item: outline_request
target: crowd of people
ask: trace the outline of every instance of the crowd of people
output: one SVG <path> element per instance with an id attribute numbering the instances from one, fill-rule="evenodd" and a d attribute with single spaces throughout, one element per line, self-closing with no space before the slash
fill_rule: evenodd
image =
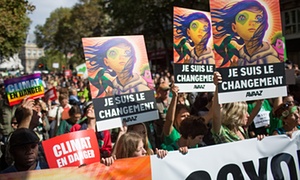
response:
<path id="1" fill-rule="evenodd" d="M 166 69 L 153 75 L 157 108 L 160 119 L 128 126 L 124 121 L 122 127 L 103 131 L 97 131 L 95 114 L 88 80 L 76 75 L 67 77 L 62 74 L 42 74 L 45 90 L 55 87 L 58 99 L 46 101 L 42 98 L 36 99 L 25 98 L 20 105 L 9 106 L 8 100 L 5 94 L 4 85 L 2 84 L 0 100 L 0 130 L 1 136 L 0 169 L 1 173 L 5 173 L 49 168 L 41 143 L 43 141 L 70 132 L 91 129 L 95 131 L 101 156 L 100 162 L 110 167 L 116 159 L 145 156 L 155 154 L 160 158 L 164 158 L 169 151 L 179 150 L 183 154 L 188 153 L 188 149 L 242 140 L 256 137 L 260 139 L 266 136 L 285 134 L 290 137 L 300 129 L 300 123 L 299 106 L 300 78 L 299 74 L 295 74 L 296 84 L 287 86 L 288 96 L 247 102 L 238 102 L 222 104 L 218 102 L 218 93 L 217 84 L 222 81 L 221 73 L 214 72 L 215 92 L 180 93 L 178 87 L 174 85 L 174 75 Z M 259 117 L 263 117 L 267 124 L 260 125 L 254 121 Z"/>

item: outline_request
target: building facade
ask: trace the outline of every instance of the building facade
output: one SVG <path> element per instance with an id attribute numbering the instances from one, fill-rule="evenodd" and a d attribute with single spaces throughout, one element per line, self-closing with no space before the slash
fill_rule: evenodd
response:
<path id="1" fill-rule="evenodd" d="M 299 47 L 300 39 L 300 1 L 298 0 L 280 0 L 282 24 L 283 35 L 285 36 L 286 46 L 287 56 L 288 60 L 289 60 L 294 63 L 300 65 L 300 45 Z"/>
<path id="2" fill-rule="evenodd" d="M 25 69 L 24 70 L 25 73 L 33 73 L 37 68 L 38 67 L 37 62 L 40 57 L 44 56 L 44 52 L 43 48 L 38 48 L 36 44 L 36 39 L 34 34 L 29 34 L 27 37 L 25 45 L 21 48 L 21 50 L 19 54 L 19 56 L 22 61 L 22 65 L 23 65 Z"/>

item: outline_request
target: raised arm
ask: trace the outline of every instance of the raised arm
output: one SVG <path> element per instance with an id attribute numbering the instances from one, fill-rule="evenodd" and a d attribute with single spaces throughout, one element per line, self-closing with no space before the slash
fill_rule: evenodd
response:
<path id="1" fill-rule="evenodd" d="M 178 98 L 178 92 L 179 88 L 176 86 L 172 86 L 171 88 L 172 96 L 173 94 L 172 99 L 167 112 L 166 119 L 166 120 L 163 127 L 163 132 L 165 136 L 169 136 L 171 133 L 173 129 L 173 126 L 175 118 L 175 114 Z"/>
<path id="2" fill-rule="evenodd" d="M 265 100 L 257 100 L 256 102 L 255 100 L 255 105 L 249 116 L 248 121 L 246 125 L 246 127 L 250 126 L 252 123 L 254 119 L 260 110 L 263 102 Z"/>
<path id="3" fill-rule="evenodd" d="M 18 128 L 29 128 L 30 123 L 32 118 L 33 113 L 34 101 L 35 100 L 31 99 L 25 98 L 22 102 L 20 107 L 17 108 L 21 108 L 22 113 L 23 113 L 22 119 L 19 123 L 18 121 L 19 125 L 18 123 Z"/>
<path id="4" fill-rule="evenodd" d="M 218 72 L 214 72 L 214 83 L 216 87 L 215 92 L 213 99 L 212 110 L 213 110 L 212 127 L 213 132 L 219 134 L 221 126 L 221 114 L 220 112 L 221 110 L 218 98 L 218 83 L 222 82 L 222 78 L 220 73 Z"/>
<path id="5" fill-rule="evenodd" d="M 116 147 L 121 136 L 125 134 L 126 133 L 127 133 L 128 126 L 127 125 L 125 121 L 123 121 L 123 125 L 124 126 L 120 127 L 117 139 L 113 147 L 111 155 L 113 155 L 111 156 L 115 155 L 117 147 Z"/>
<path id="6" fill-rule="evenodd" d="M 274 111 L 278 108 L 279 105 L 283 103 L 283 99 L 280 95 L 280 97 L 275 98 L 273 102 L 272 114 L 273 113 L 274 115 Z"/>

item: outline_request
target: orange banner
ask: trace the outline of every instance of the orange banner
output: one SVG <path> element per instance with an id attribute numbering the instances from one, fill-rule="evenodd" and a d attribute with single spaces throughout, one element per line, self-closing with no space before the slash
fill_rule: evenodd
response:
<path id="1" fill-rule="evenodd" d="M 4 174 L 0 174 L 0 180 L 17 180 L 21 179 L 32 180 L 41 180 L 39 179 L 47 180 L 60 179 L 69 180 L 67 179 L 74 180 L 80 180 L 87 179 L 91 180 L 102 179 L 127 180 L 151 180 L 151 173 L 150 156 L 135 158 L 129 158 L 117 160 L 115 162 L 112 166 L 106 166 L 100 163 L 95 163 L 88 165 L 80 167 L 69 167 L 41 170 Z"/>

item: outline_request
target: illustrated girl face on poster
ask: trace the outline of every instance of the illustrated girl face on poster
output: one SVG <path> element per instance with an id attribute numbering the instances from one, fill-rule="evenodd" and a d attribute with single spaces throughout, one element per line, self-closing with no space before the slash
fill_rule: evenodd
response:
<path id="1" fill-rule="evenodd" d="M 206 20 L 202 19 L 196 19 L 191 22 L 189 28 L 187 30 L 187 34 L 189 38 L 195 44 L 199 44 L 200 42 L 203 38 L 208 32 L 208 27 L 210 24 Z"/>
<path id="2" fill-rule="evenodd" d="M 273 21 L 268 19 L 270 16 L 275 17 L 275 13 L 279 13 L 279 2 L 266 0 L 262 3 L 255 0 L 235 1 L 230 2 L 212 0 L 211 5 L 212 22 L 214 38 L 214 46 L 217 53 L 223 60 L 220 66 L 225 66 L 230 60 L 232 64 L 236 59 L 240 58 L 244 53 L 253 59 L 254 55 L 258 53 L 260 48 L 264 49 L 268 49 L 270 42 L 270 32 L 273 36 L 277 31 L 281 31 L 281 23 L 280 18 Z M 272 53 L 274 54 L 274 58 L 268 57 L 264 57 L 264 60 L 261 59 L 256 61 L 244 60 L 243 65 L 260 64 L 279 62 L 278 57 L 275 50 L 271 49 Z M 268 5 L 274 8 L 269 10 Z"/>
<path id="3" fill-rule="evenodd" d="M 211 45 L 209 44 L 211 35 L 211 25 L 209 17 L 209 13 L 182 8 L 174 7 L 174 51 L 175 49 L 174 59 L 175 63 L 177 62 L 181 62 L 191 57 L 191 52 L 197 45 L 198 51 L 202 53 L 204 51 Z"/>
<path id="4" fill-rule="evenodd" d="M 85 54 L 87 60 L 86 63 L 88 70 L 89 80 L 92 85 L 91 90 L 93 98 L 98 97 L 105 97 L 109 91 L 111 91 L 114 89 L 113 82 L 116 78 L 121 79 L 121 78 L 129 81 L 133 75 L 135 73 L 139 74 L 139 70 L 143 63 L 148 63 L 146 51 L 144 43 L 142 36 L 126 36 L 122 37 L 118 37 L 88 38 L 84 38 L 83 42 Z M 136 60 L 139 58 L 139 61 Z"/>
<path id="5" fill-rule="evenodd" d="M 247 10 L 243 10 L 238 13 L 235 17 L 235 23 L 232 23 L 232 28 L 233 32 L 234 32 L 245 41 L 247 41 L 252 40 L 250 39 L 254 37 L 254 34 L 262 24 L 263 15 L 263 11 L 259 10 L 258 8 L 252 7 Z"/>
<path id="6" fill-rule="evenodd" d="M 135 59 L 134 54 L 131 53 L 134 52 L 133 47 L 128 44 L 123 44 L 123 43 L 121 44 L 116 44 L 116 45 L 109 48 L 106 53 L 106 57 L 103 58 L 104 63 L 107 67 L 111 69 L 117 73 L 121 73 L 124 69 L 126 64 L 131 60 Z M 132 57 L 134 58 L 131 58 Z"/>

